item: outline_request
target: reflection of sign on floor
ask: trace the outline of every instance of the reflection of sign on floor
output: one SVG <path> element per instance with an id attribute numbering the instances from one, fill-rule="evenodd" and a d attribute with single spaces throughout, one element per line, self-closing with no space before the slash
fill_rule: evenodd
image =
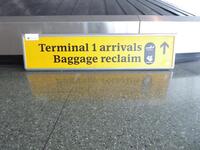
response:
<path id="1" fill-rule="evenodd" d="M 33 95 L 38 96 L 56 97 L 61 98 L 66 98 L 69 93 L 71 88 L 73 88 L 72 94 L 74 98 L 78 97 L 86 100 L 91 98 L 97 100 L 101 99 L 108 100 L 111 98 L 113 99 L 120 100 L 124 98 L 132 100 L 141 100 L 139 99 L 148 100 L 163 99 L 166 95 L 168 88 L 168 84 L 170 80 L 171 76 L 171 72 L 163 72 L 159 73 L 140 73 L 134 74 L 128 73 L 93 73 L 95 74 L 84 73 L 80 74 L 77 78 L 75 74 L 56 74 L 40 73 L 36 73 L 28 74 L 28 79 Z"/>
<path id="2" fill-rule="evenodd" d="M 25 65 L 26 69 L 166 69 L 173 68 L 174 64 L 174 36 L 159 36 L 143 35 L 145 36 L 136 35 L 132 36 L 128 35 L 111 35 L 101 36 L 103 35 L 91 36 L 87 35 L 87 36 L 51 36 L 32 34 L 26 34 L 24 38 L 24 51 Z"/>

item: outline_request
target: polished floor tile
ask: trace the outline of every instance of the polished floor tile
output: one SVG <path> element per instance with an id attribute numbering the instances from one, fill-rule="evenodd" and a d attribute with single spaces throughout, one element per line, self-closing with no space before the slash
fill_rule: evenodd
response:
<path id="1" fill-rule="evenodd" d="M 200 78 L 195 76 L 184 78 L 173 78 L 171 72 L 136 73 L 132 73 L 99 74 L 82 74 L 77 82 L 79 86 L 73 88 L 78 93 L 71 96 L 71 101 L 67 102 L 62 114 L 53 134 L 48 143 L 47 149 L 131 149 L 198 149 L 200 145 L 200 126 L 199 128 L 200 120 L 199 115 L 200 111 L 199 88 Z M 187 85 L 191 85 L 190 89 L 188 89 Z"/>
<path id="2" fill-rule="evenodd" d="M 0 66 L 0 149 L 76 149 L 128 149 L 187 149 L 199 149 L 200 144 L 200 73 L 197 68 L 200 66 L 200 62 L 178 63 L 173 71 L 94 71 L 86 72 L 82 71 L 46 72 L 25 72 L 21 66 Z"/>
<path id="3" fill-rule="evenodd" d="M 51 91 L 49 83 L 38 80 L 43 87 L 45 87 L 45 91 L 37 91 L 38 95 L 33 94 L 35 91 L 31 87 L 26 73 L 22 69 L 18 68 L 5 68 L 7 69 L 1 67 L 0 72 L 0 149 L 4 150 L 5 149 L 41 149 L 43 148 L 45 142 L 47 142 L 49 134 L 53 130 L 54 126 L 63 106 L 64 106 L 65 99 L 60 97 L 61 93 L 66 96 L 70 94 L 70 90 L 66 89 L 64 92 L 58 89 L 51 93 Z M 70 85 L 70 83 L 67 84 Z"/>

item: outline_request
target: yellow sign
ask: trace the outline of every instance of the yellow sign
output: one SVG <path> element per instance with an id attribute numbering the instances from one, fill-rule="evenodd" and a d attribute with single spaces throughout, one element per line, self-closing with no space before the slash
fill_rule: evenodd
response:
<path id="1" fill-rule="evenodd" d="M 63 36 L 27 34 L 23 37 L 24 45 L 24 50 L 25 68 L 29 70 L 45 69 L 49 70 L 54 69 L 62 69 L 60 70 L 69 69 L 170 69 L 174 67 L 174 41 L 175 37 L 167 35 L 166 36 L 146 35 L 107 35 L 109 36 L 101 35 L 73 36 L 69 35 Z"/>

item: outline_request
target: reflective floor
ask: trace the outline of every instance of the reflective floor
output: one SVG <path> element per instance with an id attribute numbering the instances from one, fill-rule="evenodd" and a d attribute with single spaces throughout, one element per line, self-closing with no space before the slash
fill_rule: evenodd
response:
<path id="1" fill-rule="evenodd" d="M 159 150 L 164 149 L 168 150 L 183 149 L 199 150 L 200 144 L 200 62 L 178 63 L 173 71 L 117 71 L 69 72 L 25 72 L 21 66 L 0 66 L 0 149 L 12 150 L 43 149 L 62 150 L 96 149 L 101 150 L 108 149 L 125 150 L 134 149 L 139 150 L 146 149 Z"/>

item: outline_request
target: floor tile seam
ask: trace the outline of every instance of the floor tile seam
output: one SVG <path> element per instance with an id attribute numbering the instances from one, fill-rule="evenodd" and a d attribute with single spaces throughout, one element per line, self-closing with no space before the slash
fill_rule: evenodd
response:
<path id="1" fill-rule="evenodd" d="M 53 133 L 54 132 L 57 125 L 59 121 L 61 116 L 62 116 L 63 111 L 65 107 L 66 102 L 68 101 L 70 97 L 74 87 L 72 86 L 70 90 L 68 95 L 67 96 L 66 100 L 65 100 L 59 113 L 58 112 L 58 117 L 56 118 L 51 131 L 50 132 L 45 142 L 43 148 L 42 146 L 42 150 L 45 150 L 49 141 L 50 140 Z"/>

